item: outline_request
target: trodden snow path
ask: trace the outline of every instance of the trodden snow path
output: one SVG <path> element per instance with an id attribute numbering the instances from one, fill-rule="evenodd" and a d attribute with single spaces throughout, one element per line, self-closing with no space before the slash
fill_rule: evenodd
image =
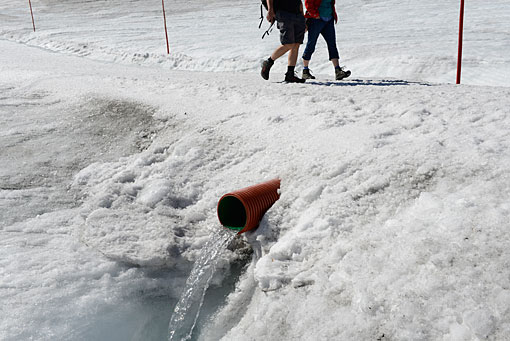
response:
<path id="1" fill-rule="evenodd" d="M 161 2 L 135 0 L 83 1 L 79 0 L 57 1 L 42 0 L 33 3 L 37 32 L 33 32 L 28 6 L 5 0 L 0 2 L 0 38 L 63 53 L 117 63 L 148 65 L 156 65 L 162 68 L 199 71 L 258 72 L 261 60 L 269 56 L 278 43 L 277 29 L 267 38 L 260 40 L 263 30 L 259 30 L 260 1 L 230 0 L 175 0 L 166 5 L 171 53 L 167 56 Z M 335 5 L 340 19 L 336 27 L 341 63 L 353 71 L 354 77 L 375 78 L 388 77 L 442 83 L 454 83 L 456 78 L 457 47 L 460 0 L 405 1 L 401 0 L 346 0 Z M 475 0 L 465 5 L 465 17 L 462 84 L 510 86 L 510 12 L 507 0 Z M 315 74 L 334 79 L 324 40 L 320 39 L 310 65 Z M 273 70 L 283 73 L 286 63 L 278 60 Z"/>

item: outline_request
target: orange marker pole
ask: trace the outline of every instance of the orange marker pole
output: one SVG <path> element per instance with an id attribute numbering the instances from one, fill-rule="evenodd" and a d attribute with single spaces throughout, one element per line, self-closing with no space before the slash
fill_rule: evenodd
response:
<path id="1" fill-rule="evenodd" d="M 167 54 L 169 54 L 169 44 L 167 30 L 166 17 L 164 5 L 164 0 L 162 0 L 162 6 L 164 21 L 165 34 L 166 40 L 167 50 Z"/>
<path id="2" fill-rule="evenodd" d="M 35 24 L 33 14 L 31 3 L 31 0 L 28 0 L 31 14 L 32 21 L 33 27 L 34 33 L 35 31 Z"/>
<path id="3" fill-rule="evenodd" d="M 459 35 L 458 50 L 458 54 L 457 71 L 456 84 L 460 84 L 461 76 L 461 71 L 462 53 L 463 33 L 463 28 L 464 8 L 464 0 L 461 0 L 460 14 L 459 27 Z"/>

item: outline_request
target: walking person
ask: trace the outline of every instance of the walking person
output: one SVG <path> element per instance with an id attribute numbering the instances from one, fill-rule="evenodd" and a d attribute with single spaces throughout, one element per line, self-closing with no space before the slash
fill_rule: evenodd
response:
<path id="1" fill-rule="evenodd" d="M 339 66 L 339 55 L 336 43 L 336 36 L 334 24 L 337 23 L 338 19 L 335 7 L 335 0 L 305 0 L 306 11 L 305 15 L 308 32 L 308 40 L 302 57 L 304 66 L 302 76 L 303 79 L 316 79 L 311 73 L 309 67 L 309 63 L 316 46 L 319 35 L 322 35 L 326 42 L 328 47 L 329 59 L 333 64 L 335 68 L 335 80 L 341 80 L 350 76 L 351 72 Z"/>
<path id="2" fill-rule="evenodd" d="M 301 0 L 267 0 L 268 10 L 266 18 L 271 23 L 277 20 L 277 26 L 280 31 L 280 39 L 281 45 L 273 52 L 269 58 L 262 63 L 261 75 L 265 80 L 269 79 L 270 70 L 274 63 L 274 61 L 288 52 L 288 68 L 285 77 L 285 82 L 298 83 L 302 83 L 306 81 L 300 78 L 295 75 L 295 68 L 299 52 L 299 47 L 303 42 L 306 28 L 303 7 Z"/>

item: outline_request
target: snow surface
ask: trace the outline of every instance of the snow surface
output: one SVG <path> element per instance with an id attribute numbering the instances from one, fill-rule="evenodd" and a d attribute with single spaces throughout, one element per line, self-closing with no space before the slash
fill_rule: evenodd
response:
<path id="1" fill-rule="evenodd" d="M 224 252 L 193 338 L 199 340 L 505 340 L 510 333 L 510 109 L 510 3 L 500 0 L 467 2 L 462 86 L 454 86 L 458 27 L 458 1 L 391 1 L 347 0 L 336 4 L 341 19 L 336 30 L 342 63 L 354 72 L 350 79 L 334 83 L 324 43 L 320 41 L 310 66 L 319 79 L 302 84 L 282 84 L 285 59 L 277 61 L 268 83 L 259 78 L 259 64 L 278 44 L 277 31 L 261 41 L 258 26 L 259 4 L 255 1 L 175 1 L 166 4 L 171 54 L 166 54 L 160 3 L 143 1 L 32 1 L 37 31 L 33 33 L 27 5 L 0 0 L 0 235 L 0 340 L 165 340 L 168 322 L 193 264 L 211 235 L 221 229 L 215 211 L 218 198 L 227 192 L 278 177 L 282 180 L 280 200 L 267 212 L 257 231 L 245 234 Z"/>

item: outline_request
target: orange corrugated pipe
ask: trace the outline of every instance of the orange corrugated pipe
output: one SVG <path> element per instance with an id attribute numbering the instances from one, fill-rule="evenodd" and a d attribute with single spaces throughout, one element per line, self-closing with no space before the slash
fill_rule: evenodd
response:
<path id="1" fill-rule="evenodd" d="M 238 234 L 240 234 L 257 228 L 264 214 L 279 198 L 280 179 L 274 179 L 269 181 L 248 187 L 223 195 L 218 202 L 217 209 L 218 217 L 222 225 L 230 229 L 239 231 Z"/>

